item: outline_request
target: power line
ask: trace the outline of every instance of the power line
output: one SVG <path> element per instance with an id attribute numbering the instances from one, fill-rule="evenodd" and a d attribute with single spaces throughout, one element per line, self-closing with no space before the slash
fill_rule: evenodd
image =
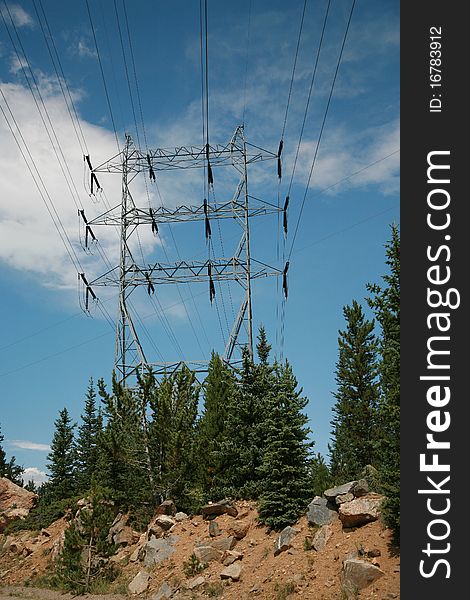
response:
<path id="1" fill-rule="evenodd" d="M 111 118 L 114 133 L 117 147 L 119 153 L 121 151 L 116 128 L 114 117 L 109 95 L 105 77 L 100 53 L 97 41 L 95 30 L 93 23 L 92 17 L 88 0 L 85 0 L 86 5 L 90 24 L 93 36 L 96 51 L 98 60 L 106 98 Z"/>
<path id="2" fill-rule="evenodd" d="M 324 36 L 328 19 L 331 2 L 331 0 L 328 0 L 328 2 L 325 13 L 319 42 L 315 58 L 314 66 L 312 72 L 309 89 L 300 132 L 293 165 L 290 178 L 287 194 L 288 197 L 291 191 L 297 163 L 305 126 L 309 108 L 312 93 L 316 77 L 317 69 L 320 55 L 323 44 Z"/>
<path id="3" fill-rule="evenodd" d="M 334 90 L 335 85 L 341 62 L 345 45 L 351 22 L 356 0 L 353 0 L 350 11 L 338 58 L 327 102 L 314 154 L 307 182 L 305 191 L 302 202 L 300 212 L 296 224 L 290 250 L 288 256 L 288 260 L 290 260 L 297 235 L 309 187 L 320 145 Z"/>
<path id="4" fill-rule="evenodd" d="M 81 203 L 79 195 L 71 174 L 69 167 L 53 125 L 48 111 L 35 76 L 32 70 L 27 56 L 8 6 L 4 1 L 4 5 L 7 11 L 18 41 L 24 60 L 21 59 L 19 52 L 6 22 L 3 11 L 0 11 L 4 25 L 7 30 L 8 35 L 30 91 L 52 147 L 72 197 L 77 209 L 81 208 Z M 39 101 L 34 92 L 33 87 L 25 69 L 25 63 L 29 71 L 30 77 L 34 85 Z M 39 104 L 40 101 L 42 108 L 42 112 Z M 46 118 L 49 125 L 46 124 Z"/>
<path id="5" fill-rule="evenodd" d="M 285 132 L 289 109 L 292 91 L 296 68 L 298 56 L 303 27 L 307 3 L 307 0 L 304 0 L 303 8 L 302 12 L 297 41 L 293 66 L 286 107 L 281 137 L 283 141 Z"/>

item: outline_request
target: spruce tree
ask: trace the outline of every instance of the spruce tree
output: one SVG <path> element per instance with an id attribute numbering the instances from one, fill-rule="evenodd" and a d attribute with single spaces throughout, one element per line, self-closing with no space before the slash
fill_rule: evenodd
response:
<path id="1" fill-rule="evenodd" d="M 218 354 L 213 353 L 208 368 L 208 373 L 204 383 L 204 406 L 203 413 L 197 427 L 197 448 L 199 471 L 199 480 L 203 491 L 209 497 L 214 494 L 221 494 L 218 488 L 224 479 L 225 465 L 225 457 L 222 449 L 227 433 L 226 421 L 236 389 L 236 380 L 232 369 L 225 364 Z"/>
<path id="2" fill-rule="evenodd" d="M 273 368 L 269 363 L 269 355 L 271 347 L 267 341 L 265 330 L 261 327 L 258 334 L 257 353 L 259 362 L 255 363 L 245 347 L 242 356 L 242 366 L 238 373 L 238 383 L 227 413 L 226 432 L 222 445 L 225 463 L 225 472 L 222 479 L 225 495 L 232 495 L 246 498 L 257 499 L 262 489 L 262 483 L 259 468 L 261 464 L 264 442 L 263 421 L 266 415 L 266 408 L 268 397 L 276 385 L 276 379 Z"/>
<path id="3" fill-rule="evenodd" d="M 6 457 L 6 453 L 3 448 L 2 443 L 4 441 L 4 437 L 2 433 L 0 427 L 0 477 L 4 477 L 8 479 L 17 485 L 22 486 L 23 482 L 22 475 L 25 469 L 21 466 L 16 464 L 16 459 L 14 455 L 8 461 Z"/>
<path id="4" fill-rule="evenodd" d="M 71 497 L 76 493 L 76 450 L 74 436 L 74 429 L 76 425 L 72 423 L 70 416 L 66 408 L 63 408 L 55 422 L 55 430 L 51 445 L 51 451 L 48 455 L 48 461 L 47 465 L 50 475 L 48 485 L 48 494 L 55 500 L 59 500 Z"/>
<path id="5" fill-rule="evenodd" d="M 311 498 L 311 481 L 309 473 L 310 450 L 314 443 L 308 441 L 309 430 L 306 426 L 309 418 L 302 412 L 309 400 L 301 395 L 302 390 L 297 390 L 297 381 L 287 360 L 285 364 L 276 368 L 276 384 L 268 393 L 265 399 L 266 414 L 262 423 L 263 438 L 262 459 L 258 472 L 262 482 L 262 491 L 259 498 L 259 520 L 273 529 L 281 529 L 296 522 Z"/>
<path id="6" fill-rule="evenodd" d="M 324 491 L 331 487 L 332 480 L 329 468 L 324 458 L 319 452 L 312 457 L 309 467 L 309 471 L 311 480 L 312 495 L 317 496 L 322 496 Z"/>
<path id="7" fill-rule="evenodd" d="M 345 306 L 343 312 L 346 322 L 346 330 L 338 332 L 339 356 L 336 366 L 335 377 L 337 389 L 334 394 L 336 402 L 333 408 L 332 435 L 330 470 L 334 482 L 343 483 L 358 477 L 365 466 L 374 462 L 374 450 L 376 427 L 375 417 L 378 391 L 376 382 L 377 374 L 377 342 L 373 332 L 375 323 L 366 319 L 362 307 L 354 300 L 351 306 Z"/>
<path id="8" fill-rule="evenodd" d="M 194 372 L 183 366 L 182 370 L 169 377 L 165 377 L 160 383 L 151 403 L 152 413 L 149 428 L 149 437 L 152 459 L 156 475 L 155 480 L 155 486 L 161 501 L 171 497 L 179 507 L 183 509 L 191 510 L 192 504 L 191 492 L 196 480 L 197 471 L 194 464 L 195 454 L 195 426 L 199 393 L 199 389 Z"/>
<path id="9" fill-rule="evenodd" d="M 112 394 L 108 394 L 104 380 L 98 380 L 98 392 L 102 400 L 104 416 L 106 423 L 99 437 L 99 456 L 96 470 L 98 482 L 112 492 L 113 498 L 119 506 L 124 509 L 150 502 L 153 498 L 148 474 L 142 437 L 140 404 L 136 399 L 132 390 L 121 385 L 113 374 L 112 387 Z"/>
<path id="10" fill-rule="evenodd" d="M 385 285 L 368 284 L 367 288 L 371 295 L 368 301 L 381 328 L 379 373 L 380 377 L 380 394 L 377 415 L 379 435 L 377 443 L 377 462 L 379 482 L 387 498 L 384 513 L 387 524 L 394 530 L 396 539 L 398 542 L 400 526 L 400 242 L 398 226 L 392 224 L 390 241 L 386 245 L 386 263 L 388 267 L 388 273 L 382 277 Z"/>
<path id="11" fill-rule="evenodd" d="M 98 588 L 100 580 L 108 582 L 115 578 L 119 572 L 106 560 L 115 552 L 116 548 L 108 539 L 109 530 L 115 516 L 114 512 L 104 490 L 93 483 L 91 494 L 87 499 L 88 503 L 79 510 L 77 517 L 65 533 L 64 546 L 57 564 L 57 576 L 59 581 L 64 588 L 82 594 Z"/>
<path id="12" fill-rule="evenodd" d="M 99 450 L 99 436 L 102 430 L 102 418 L 101 413 L 96 406 L 96 394 L 92 378 L 90 379 L 85 400 L 84 412 L 81 416 L 82 423 L 79 428 L 76 445 L 77 451 L 77 483 L 79 491 L 86 491 L 90 489 L 93 475 L 97 467 Z"/>

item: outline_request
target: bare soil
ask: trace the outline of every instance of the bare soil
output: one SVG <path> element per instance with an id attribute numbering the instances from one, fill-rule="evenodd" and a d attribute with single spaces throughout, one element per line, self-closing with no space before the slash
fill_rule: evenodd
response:
<path id="1" fill-rule="evenodd" d="M 343 559 L 359 554 L 359 558 L 374 562 L 385 574 L 355 596 L 360 599 L 393 600 L 400 597 L 400 558 L 391 546 L 391 533 L 378 520 L 350 531 L 343 529 L 338 519 L 332 525 L 332 535 L 322 552 L 309 549 L 308 541 L 314 533 L 303 516 L 294 527 L 298 531 L 289 550 L 274 557 L 273 547 L 278 534 L 257 524 L 257 514 L 253 503 L 239 502 L 237 506 L 239 513 L 237 519 L 251 524 L 247 535 L 236 543 L 234 550 L 243 553 L 241 577 L 237 582 L 222 581 L 220 575 L 224 565 L 214 562 L 198 574 L 206 579 L 204 585 L 187 591 L 187 583 L 193 579 L 185 574 L 184 566 L 193 552 L 196 543 L 209 540 L 208 523 L 199 516 L 176 524 L 170 535 L 178 536 L 174 554 L 168 560 L 146 569 L 141 562 L 130 562 L 129 558 L 137 546 L 126 547 L 120 550 L 114 559 L 121 567 L 121 574 L 111 586 L 107 595 L 87 595 L 81 597 L 96 600 L 123 600 L 127 585 L 139 571 L 145 570 L 152 576 L 148 590 L 138 597 L 152 599 L 164 582 L 181 591 L 173 597 L 179 599 L 218 598 L 222 600 L 282 600 L 299 598 L 317 600 L 345 600 L 341 586 L 341 574 Z M 66 523 L 62 520 L 49 528 L 52 535 L 28 556 L 11 556 L 11 552 L 3 552 L 0 557 L 0 574 L 5 587 L 0 589 L 0 600 L 9 600 L 13 597 L 47 600 L 71 600 L 74 596 L 34 587 L 35 579 L 46 571 L 50 564 L 53 542 L 64 528 Z M 227 515 L 216 517 L 223 538 L 235 519 Z M 367 558 L 367 552 L 372 550 L 375 558 Z M 32 587 L 23 587 L 26 581 Z"/>

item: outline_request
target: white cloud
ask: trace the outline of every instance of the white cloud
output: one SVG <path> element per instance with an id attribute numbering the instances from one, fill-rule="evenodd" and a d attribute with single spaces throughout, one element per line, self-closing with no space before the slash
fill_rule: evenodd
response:
<path id="1" fill-rule="evenodd" d="M 396 120 L 382 126 L 372 127 L 360 132 L 351 132 L 347 127 L 339 127 L 329 130 L 327 139 L 321 141 L 310 183 L 310 189 L 322 189 L 334 186 L 329 193 L 336 193 L 346 187 L 362 187 L 368 185 L 377 185 L 383 194 L 397 193 L 399 185 L 399 154 L 393 154 L 400 147 L 399 132 L 399 124 Z M 316 149 L 317 140 L 307 139 L 302 142 L 296 168 L 296 179 L 306 185 Z M 294 150 L 286 158 L 286 171 L 291 172 L 294 159 Z M 349 175 L 356 172 L 360 172 L 352 178 L 339 185 L 335 185 Z M 390 160 L 381 160 L 390 155 Z"/>
<path id="2" fill-rule="evenodd" d="M 31 27 L 35 24 L 32 18 L 20 5 L 14 4 L 8 4 L 6 9 L 5 6 L 0 7 L 1 14 L 5 17 L 5 19 L 9 24 L 10 15 L 13 22 L 16 27 Z"/>
<path id="3" fill-rule="evenodd" d="M 14 75 L 18 74 L 20 70 L 26 69 L 28 66 L 28 62 L 24 59 L 20 57 L 19 58 L 16 54 L 12 54 L 10 57 L 10 61 L 9 68 L 10 73 Z"/>
<path id="4" fill-rule="evenodd" d="M 91 48 L 83 38 L 81 38 L 78 42 L 77 49 L 78 55 L 82 57 L 95 58 L 97 58 L 97 54 L 95 49 Z"/>
<path id="5" fill-rule="evenodd" d="M 25 483 L 31 480 L 37 485 L 40 485 L 48 480 L 47 473 L 35 467 L 25 467 L 22 477 Z"/>
<path id="6" fill-rule="evenodd" d="M 66 105 L 55 81 L 42 74 L 38 79 L 47 114 L 40 104 L 43 117 L 51 137 L 51 142 L 30 91 L 20 84 L 0 84 L 2 90 L 21 133 L 16 128 L 1 95 L 0 102 L 10 120 L 15 135 L 27 159 L 26 164 L 4 119 L 0 119 L 0 152 L 4 158 L 0 176 L 0 188 L 3 192 L 0 201 L 0 260 L 18 270 L 27 271 L 47 287 L 66 288 L 77 291 L 77 270 L 84 270 L 89 281 L 108 269 L 95 248 L 94 255 L 85 254 L 79 243 L 79 224 L 77 206 L 83 206 L 88 220 L 105 212 L 104 196 L 90 200 L 89 195 L 89 172 L 82 155 Z M 94 167 L 116 154 L 115 137 L 108 131 L 82 120 L 81 124 Z M 113 227 L 99 227 L 94 231 L 112 264 L 118 263 L 119 236 Z M 121 196 L 119 175 L 102 174 L 99 178 L 111 205 L 119 204 Z M 69 240 L 80 263 L 75 269 L 45 204 L 46 202 L 59 229 L 63 226 Z M 140 241 L 144 251 L 153 248 L 158 242 L 152 235 L 149 226 L 148 231 L 140 231 Z M 34 165 L 38 170 L 41 178 L 36 177 L 40 188 L 47 191 L 42 199 L 28 169 L 28 164 L 35 173 Z M 145 195 L 143 180 L 133 191 L 138 198 Z M 31 154 L 32 160 L 26 152 L 26 146 Z M 53 125 L 53 131 L 49 125 L 49 117 Z M 75 93 L 75 101 L 81 97 Z M 54 152 L 54 143 L 59 159 Z"/>
<path id="7" fill-rule="evenodd" d="M 38 443 L 26 440 L 9 440 L 9 445 L 13 447 L 27 450 L 42 451 L 50 451 L 50 445 Z"/>

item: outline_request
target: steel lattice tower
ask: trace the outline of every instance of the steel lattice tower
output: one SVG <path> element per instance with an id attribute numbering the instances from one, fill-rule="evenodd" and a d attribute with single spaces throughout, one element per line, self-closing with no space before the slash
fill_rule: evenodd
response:
<path id="1" fill-rule="evenodd" d="M 111 225 L 120 229 L 120 264 L 89 283 L 82 273 L 86 291 L 96 297 L 92 289 L 102 286 L 116 286 L 119 292 L 119 308 L 116 332 L 115 371 L 120 382 L 127 382 L 130 377 L 150 369 L 157 376 L 176 370 L 184 364 L 198 372 L 206 372 L 208 361 L 190 360 L 184 362 L 162 363 L 148 361 L 140 342 L 138 332 L 129 311 L 128 302 L 133 291 L 140 286 L 146 286 L 149 291 L 163 284 L 205 282 L 214 290 L 213 281 L 223 282 L 236 281 L 245 290 L 222 357 L 229 365 L 239 362 L 234 356 L 235 348 L 246 347 L 253 356 L 253 339 L 252 280 L 263 277 L 282 275 L 283 271 L 253 259 L 250 250 L 250 219 L 255 216 L 279 213 L 284 210 L 273 204 L 250 197 L 248 193 L 248 166 L 254 162 L 279 158 L 276 154 L 248 143 L 245 139 L 243 126 L 239 126 L 228 143 L 224 145 L 184 146 L 171 149 L 159 149 L 143 152 L 134 146 L 131 137 L 127 134 L 123 151 L 104 163 L 92 169 L 87 156 L 92 185 L 99 186 L 97 176 L 104 173 L 121 174 L 122 180 L 121 201 L 119 206 L 104 213 L 90 221 L 85 221 L 87 230 L 93 237 L 92 226 Z M 199 261 L 181 260 L 171 263 L 156 262 L 146 265 L 137 263 L 132 254 L 130 240 L 139 226 L 144 225 L 157 229 L 159 224 L 212 221 L 217 219 L 234 219 L 241 227 L 240 241 L 233 256 Z M 238 172 L 239 180 L 232 198 L 222 202 L 208 202 L 178 206 L 173 211 L 166 207 L 144 208 L 136 206 L 129 189 L 130 183 L 141 173 L 147 173 L 154 180 L 157 172 L 166 170 L 215 168 L 228 165 Z M 242 339 L 242 331 L 246 331 L 246 339 Z"/>

